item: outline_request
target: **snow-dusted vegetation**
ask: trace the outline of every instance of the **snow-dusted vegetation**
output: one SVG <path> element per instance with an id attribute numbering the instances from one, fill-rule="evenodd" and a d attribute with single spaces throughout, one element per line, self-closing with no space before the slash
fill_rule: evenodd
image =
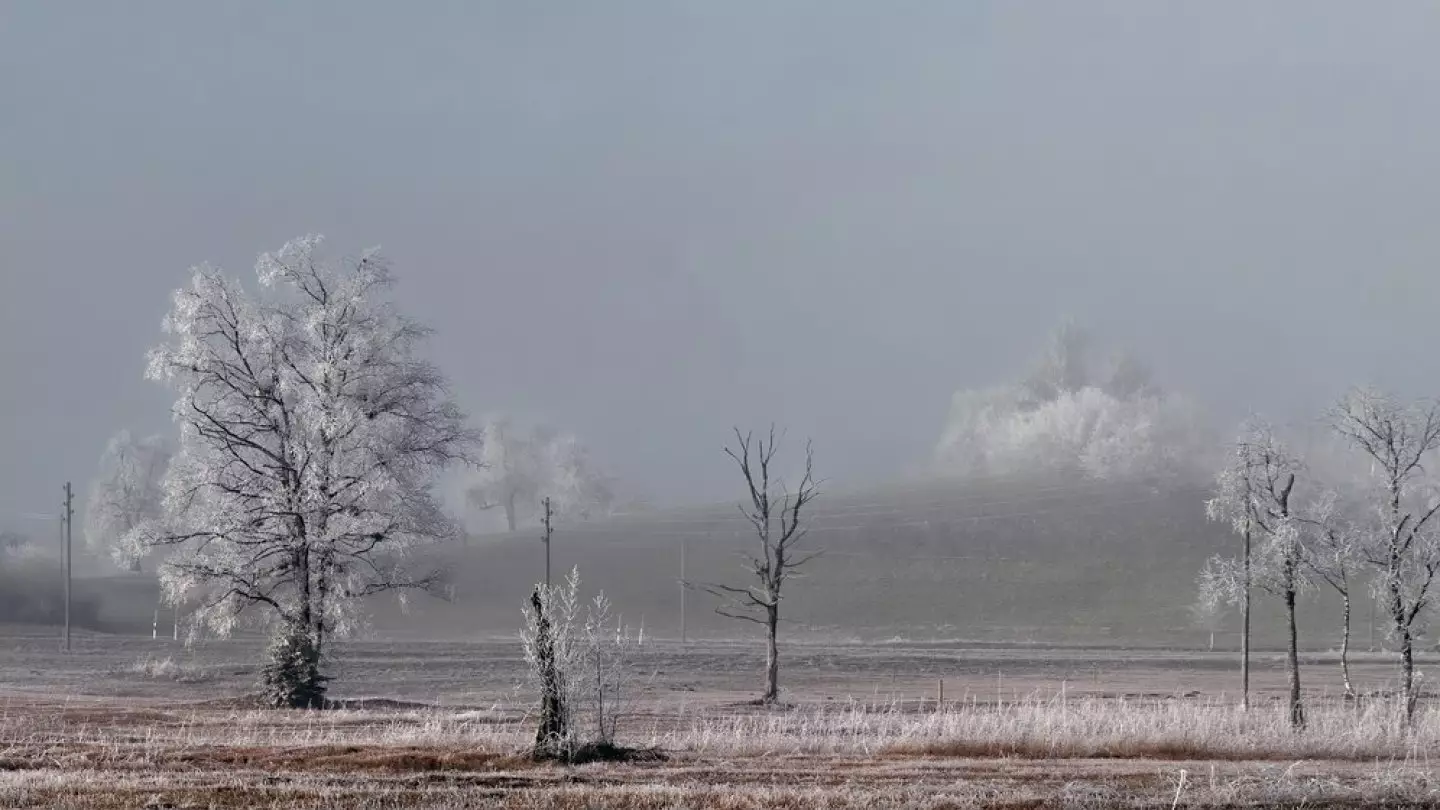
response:
<path id="1" fill-rule="evenodd" d="M 1191 477 L 1203 469 L 1212 441 L 1198 406 L 1185 396 L 1161 389 L 1146 366 L 1126 353 L 1098 362 L 1092 337 L 1081 327 L 1067 321 L 1053 333 L 1031 372 L 1018 381 L 989 388 L 959 390 L 954 396 L 943 432 L 935 449 L 934 468 L 943 474 L 959 476 L 1035 476 L 1059 471 L 1105 480 L 1169 479 Z"/>

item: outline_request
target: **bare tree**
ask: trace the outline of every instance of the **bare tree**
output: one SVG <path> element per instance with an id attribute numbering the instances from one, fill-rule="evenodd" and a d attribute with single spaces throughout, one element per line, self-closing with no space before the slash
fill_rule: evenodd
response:
<path id="1" fill-rule="evenodd" d="M 739 506 L 756 533 L 758 553 L 745 555 L 755 584 L 742 587 L 711 583 L 702 586 L 704 590 L 725 600 L 715 611 L 722 616 L 761 624 L 766 630 L 766 663 L 764 692 L 760 702 L 773 705 L 779 698 L 778 629 L 784 584 L 799 568 L 820 554 L 818 550 L 801 552 L 799 547 L 808 533 L 809 506 L 819 494 L 820 482 L 814 477 L 812 445 L 807 441 L 803 473 L 793 488 L 786 487 L 773 470 L 779 444 L 773 424 L 767 435 L 754 440 L 751 433 L 735 429 L 736 445 L 724 449 L 739 468 L 747 486 L 748 502 Z"/>
<path id="2" fill-rule="evenodd" d="M 1331 412 L 1331 427 L 1372 462 L 1377 486 L 1375 523 L 1358 534 L 1359 554 L 1378 574 L 1377 584 L 1399 648 L 1401 682 L 1405 697 L 1405 717 L 1407 724 L 1412 720 L 1418 696 L 1414 684 L 1414 637 L 1417 622 L 1430 602 L 1432 585 L 1440 565 L 1440 539 L 1437 535 L 1435 517 L 1440 508 L 1423 465 L 1429 454 L 1440 446 L 1440 404 L 1432 401 L 1410 404 L 1374 390 L 1359 388 L 1350 391 Z"/>

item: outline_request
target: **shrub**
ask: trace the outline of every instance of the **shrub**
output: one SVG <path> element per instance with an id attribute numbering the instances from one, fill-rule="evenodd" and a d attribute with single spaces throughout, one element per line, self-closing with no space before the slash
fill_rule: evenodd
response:
<path id="1" fill-rule="evenodd" d="M 266 653 L 266 662 L 261 670 L 261 689 L 266 704 L 276 708 L 318 709 L 324 707 L 327 677 L 320 672 L 321 657 L 319 648 L 305 628 L 286 624 L 272 639 Z"/>
<path id="2" fill-rule="evenodd" d="M 632 642 L 627 628 L 611 618 L 611 603 L 601 592 L 581 611 L 578 568 L 573 570 L 562 585 L 551 587 L 537 586 L 525 611 L 526 625 L 521 636 L 532 685 L 541 696 L 541 715 L 533 752 L 537 759 L 556 759 L 572 762 L 589 751 L 587 758 L 615 758 L 626 750 L 614 743 L 629 677 L 627 658 Z"/>

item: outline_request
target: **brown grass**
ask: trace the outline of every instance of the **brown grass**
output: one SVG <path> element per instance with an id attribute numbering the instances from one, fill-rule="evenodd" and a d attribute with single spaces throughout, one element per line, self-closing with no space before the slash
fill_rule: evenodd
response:
<path id="1" fill-rule="evenodd" d="M 1227 705 L 1196 700 L 1073 700 L 1057 697 L 998 706 L 866 704 L 769 710 L 734 705 L 693 710 L 652 706 L 621 730 L 626 743 L 664 748 L 670 761 L 641 764 L 536 765 L 526 755 L 533 727 L 520 710 L 366 710 L 294 712 L 135 708 L 116 702 L 76 706 L 11 703 L 0 716 L 0 807 L 124 808 L 346 807 L 369 808 L 666 808 L 702 806 L 746 810 L 769 808 L 1170 807 L 1178 792 L 1186 806 L 1402 807 L 1440 802 L 1429 759 L 1440 754 L 1440 716 L 1427 709 L 1413 733 L 1401 733 L 1391 708 L 1378 703 L 1358 710 L 1338 702 L 1313 705 L 1311 731 L 1296 735 L 1285 728 L 1283 708 L 1265 706 L 1244 714 Z"/>
<path id="2" fill-rule="evenodd" d="M 484 773 L 430 772 L 399 774 L 263 771 L 246 769 L 116 773 L 93 770 L 0 774 L 0 806 L 85 808 L 198 807 L 517 808 L 637 808 L 713 807 L 737 810 L 836 808 L 1121 807 L 1170 807 L 1178 794 L 1186 807 L 1387 807 L 1428 806 L 1440 797 L 1427 774 L 1372 766 L 1312 763 L 1277 766 L 1185 762 L 1159 766 L 1145 762 L 917 760 L 901 764 L 864 758 L 815 757 L 792 760 L 739 759 L 675 763 L 659 767 L 603 766 L 569 769 L 554 767 Z"/>

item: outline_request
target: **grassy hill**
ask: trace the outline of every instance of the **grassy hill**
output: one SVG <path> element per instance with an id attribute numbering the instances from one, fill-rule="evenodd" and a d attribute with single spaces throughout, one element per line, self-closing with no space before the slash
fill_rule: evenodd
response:
<path id="1" fill-rule="evenodd" d="M 1075 479 L 943 482 L 828 494 L 815 504 L 813 527 L 805 546 L 826 551 L 787 586 L 783 634 L 788 638 L 947 640 L 1203 647 L 1209 636 L 1191 621 L 1195 574 L 1207 557 L 1239 546 L 1224 527 L 1203 520 L 1204 486 L 1116 484 Z M 578 565 L 586 592 L 604 589 L 626 621 L 654 636 L 679 637 L 682 546 L 687 579 L 696 582 L 744 583 L 741 553 L 754 543 L 735 504 L 721 504 L 565 525 L 556 531 L 552 552 L 556 580 Z M 422 562 L 444 567 L 456 588 L 449 603 L 422 597 L 404 614 L 388 599 L 377 599 L 372 606 L 374 631 L 382 636 L 469 638 L 515 633 L 529 589 L 543 577 L 544 551 L 537 527 L 515 533 L 471 538 L 464 546 L 428 550 Z M 149 633 L 156 592 L 152 581 L 123 577 L 81 582 L 76 592 L 99 603 L 93 620 L 104 629 Z M 691 638 L 749 637 L 759 628 L 714 615 L 715 597 L 692 590 L 685 595 L 687 631 Z M 1302 642 L 1311 649 L 1336 646 L 1336 611 L 1323 595 L 1312 595 L 1303 613 Z M 1278 606 L 1257 594 L 1256 643 L 1277 647 L 1282 640 Z M 1218 642 L 1226 648 L 1236 646 L 1238 619 L 1232 616 Z M 1367 607 L 1359 605 L 1355 617 L 1357 641 L 1366 640 Z"/>
<path id="2" fill-rule="evenodd" d="M 1209 635 L 1193 626 L 1190 613 L 1196 572 L 1208 556 L 1239 544 L 1223 527 L 1203 520 L 1204 487 L 1190 485 L 1148 486 L 1067 479 L 1039 481 L 980 481 L 934 483 L 828 495 L 817 502 L 807 547 L 826 550 L 788 586 L 784 610 L 786 635 L 865 639 L 949 639 L 1199 646 Z M 754 542 L 743 517 L 733 503 L 563 526 L 557 530 L 552 551 L 556 578 L 578 565 L 586 590 L 604 589 L 630 624 L 644 623 L 647 633 L 679 636 L 681 546 L 690 581 L 742 583 L 745 573 L 740 554 Z M 441 634 L 512 633 L 519 623 L 520 607 L 533 582 L 543 577 L 543 548 L 537 528 L 510 535 L 473 538 L 469 547 L 447 550 L 440 556 L 457 584 L 457 599 L 451 604 L 423 604 L 408 618 L 386 611 L 377 616 L 378 629 Z M 692 638 L 752 635 L 756 627 L 714 615 L 715 597 L 694 590 L 686 595 L 686 624 Z M 1260 641 L 1280 642 L 1279 626 L 1262 614 L 1256 626 Z M 1317 614 L 1313 637 L 1317 646 L 1329 646 L 1330 618 Z"/>

